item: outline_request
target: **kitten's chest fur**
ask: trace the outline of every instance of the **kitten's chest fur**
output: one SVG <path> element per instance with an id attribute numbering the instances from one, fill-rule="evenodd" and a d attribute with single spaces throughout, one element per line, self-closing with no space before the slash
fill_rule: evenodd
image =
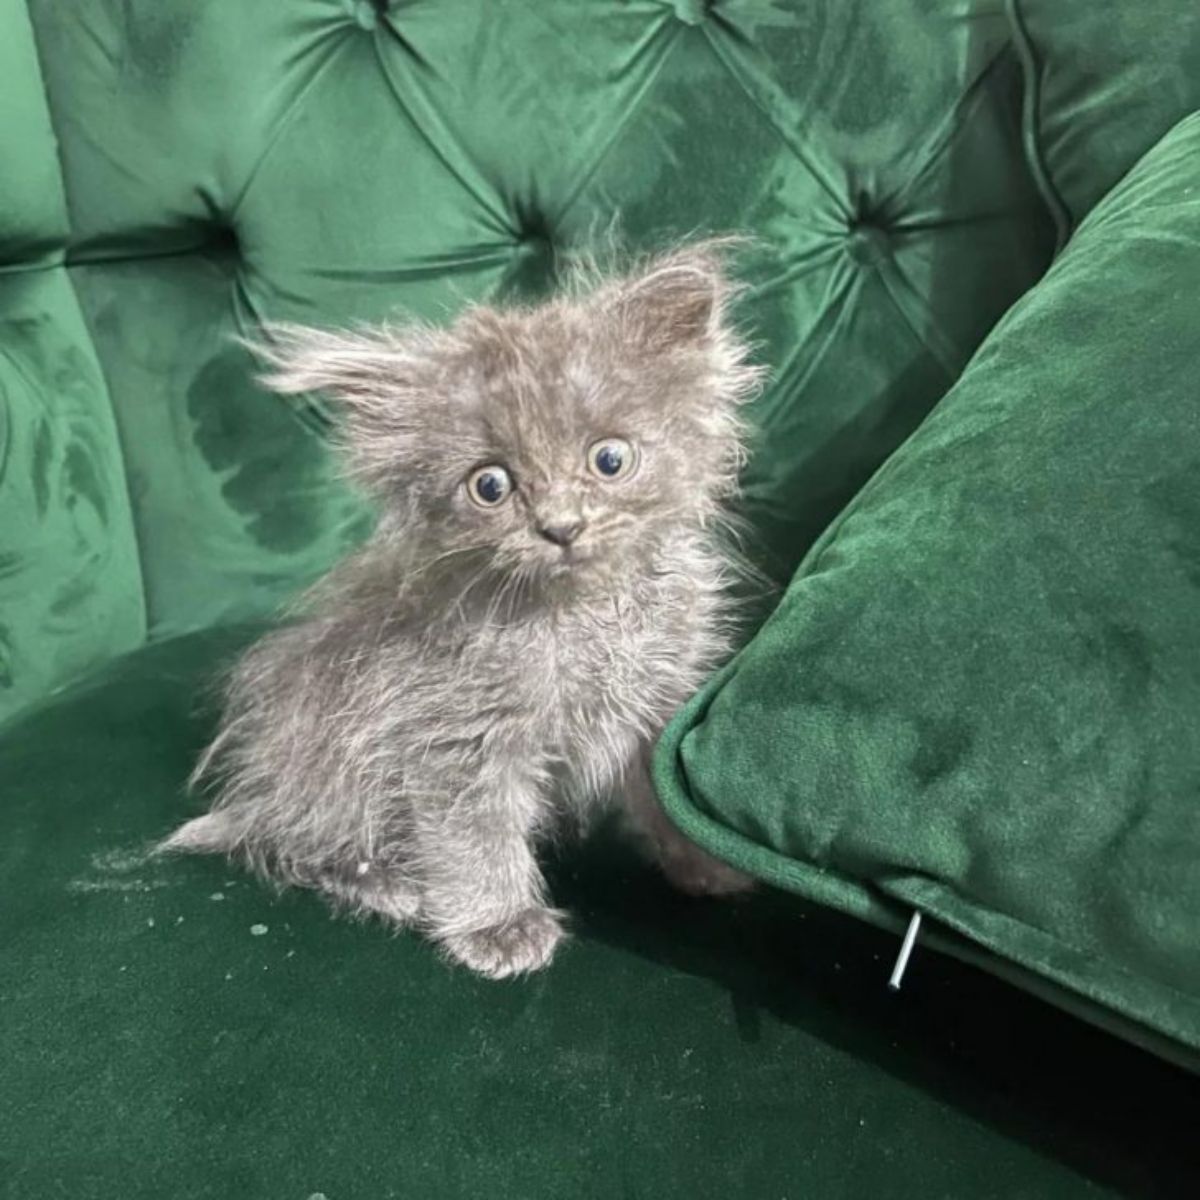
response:
<path id="1" fill-rule="evenodd" d="M 551 607 L 498 636 L 498 658 L 513 663 L 521 713 L 537 753 L 577 790 L 593 791 L 609 785 L 700 683 L 726 651 L 719 560 L 712 554 L 693 548 L 652 576 L 600 595 L 582 596 Z"/>

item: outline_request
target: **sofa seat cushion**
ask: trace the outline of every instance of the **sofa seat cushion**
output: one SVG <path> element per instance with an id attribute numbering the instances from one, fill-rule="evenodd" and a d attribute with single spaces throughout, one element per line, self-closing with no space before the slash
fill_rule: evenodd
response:
<path id="1" fill-rule="evenodd" d="M 420 939 L 334 918 L 309 894 L 275 895 L 219 859 L 148 860 L 144 849 L 192 809 L 180 786 L 212 723 L 195 702 L 211 670 L 240 640 L 227 634 L 192 636 L 136 652 L 0 733 L 0 1193 L 8 1200 L 130 1200 L 503 1197 L 861 1196 L 1088 1197 L 1167 1193 L 1188 1177 L 1187 1124 L 1196 1107 L 1191 1079 L 959 964 L 923 959 L 898 1005 L 883 987 L 891 941 L 874 929 L 776 892 L 729 905 L 682 899 L 604 833 L 552 863 L 555 897 L 573 911 L 575 936 L 545 975 L 497 985 L 448 967 Z M 1117 1079 L 1142 1101 L 1131 1111 L 1092 1082 Z"/>
<path id="2" fill-rule="evenodd" d="M 800 569 L 782 606 L 752 644 L 672 724 L 658 756 L 659 782 L 670 813 L 687 832 L 744 868 L 869 918 L 901 926 L 913 908 L 933 916 L 945 944 L 1072 1006 L 1076 1011 L 1194 1066 L 1200 1059 L 1200 580 L 1200 319 L 1200 113 L 1183 120 L 1092 213 L 1045 279 L 1005 317 L 944 401 L 833 525 Z"/>

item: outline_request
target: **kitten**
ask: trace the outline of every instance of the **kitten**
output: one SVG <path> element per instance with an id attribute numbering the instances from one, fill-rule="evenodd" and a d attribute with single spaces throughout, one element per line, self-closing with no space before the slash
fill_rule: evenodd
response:
<path id="1" fill-rule="evenodd" d="M 254 645 L 231 673 L 223 723 L 192 778 L 216 784 L 215 807 L 168 838 L 166 849 L 236 854 L 271 879 L 317 888 L 338 905 L 422 929 L 454 959 L 493 979 L 545 966 L 563 935 L 562 914 L 549 907 L 534 852 L 539 838 L 611 801 L 619 802 L 672 881 L 692 892 L 727 892 L 749 882 L 677 834 L 657 805 L 648 776 L 649 751 L 666 721 L 729 651 L 728 560 L 714 535 L 741 462 L 743 426 L 736 413 L 761 378 L 727 320 L 732 289 L 722 269 L 723 242 L 707 242 L 676 250 L 621 278 L 588 277 L 557 299 L 533 308 L 469 308 L 447 329 L 414 327 L 339 333 L 284 326 L 260 352 L 272 369 L 265 382 L 285 395 L 321 389 L 341 401 L 349 470 L 379 501 L 381 519 L 371 540 L 312 590 L 304 617 Z"/>

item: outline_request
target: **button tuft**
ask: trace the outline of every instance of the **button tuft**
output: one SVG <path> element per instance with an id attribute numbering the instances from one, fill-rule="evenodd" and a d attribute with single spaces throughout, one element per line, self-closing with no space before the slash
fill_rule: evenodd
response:
<path id="1" fill-rule="evenodd" d="M 342 0 L 344 8 L 354 21 L 362 28 L 369 31 L 376 28 L 379 21 L 381 5 L 378 0 Z"/>
<path id="2" fill-rule="evenodd" d="M 891 247 L 890 240 L 886 232 L 878 226 L 868 222 L 858 222 L 847 231 L 846 251 L 852 260 L 864 267 L 874 266 L 891 256 Z"/>
<path id="3" fill-rule="evenodd" d="M 527 225 L 519 234 L 515 245 L 513 259 L 500 286 L 500 292 L 503 297 L 526 301 L 547 297 L 553 289 L 556 257 L 554 244 L 546 231 L 535 225 Z"/>
<path id="4" fill-rule="evenodd" d="M 710 5 L 710 0 L 673 0 L 673 5 L 676 17 L 682 22 L 688 25 L 697 26 L 703 23 L 707 16 Z"/>

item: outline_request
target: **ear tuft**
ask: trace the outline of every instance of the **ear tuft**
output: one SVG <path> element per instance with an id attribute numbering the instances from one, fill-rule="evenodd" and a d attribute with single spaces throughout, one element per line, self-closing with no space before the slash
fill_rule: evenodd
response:
<path id="1" fill-rule="evenodd" d="M 242 344 L 267 368 L 258 378 L 263 385 L 282 395 L 323 392 L 335 401 L 338 415 L 330 432 L 333 443 L 342 452 L 347 472 L 369 491 L 393 494 L 403 473 L 401 466 L 420 444 L 439 395 L 432 369 L 446 356 L 447 335 L 421 323 L 333 331 L 288 324 L 265 324 L 260 341 L 242 339 Z"/>
<path id="2" fill-rule="evenodd" d="M 331 331 L 284 323 L 274 323 L 263 326 L 264 341 L 240 340 L 268 369 L 258 378 L 263 385 L 280 394 L 288 395 L 319 391 L 347 401 L 369 399 L 402 374 L 409 357 L 396 336 L 386 329 L 354 331 Z"/>
<path id="3" fill-rule="evenodd" d="M 632 332 L 651 345 L 660 346 L 702 344 L 716 338 L 736 289 L 726 273 L 725 260 L 741 239 L 723 238 L 695 243 L 652 259 L 642 271 L 619 284 L 616 297 L 618 310 Z"/>

